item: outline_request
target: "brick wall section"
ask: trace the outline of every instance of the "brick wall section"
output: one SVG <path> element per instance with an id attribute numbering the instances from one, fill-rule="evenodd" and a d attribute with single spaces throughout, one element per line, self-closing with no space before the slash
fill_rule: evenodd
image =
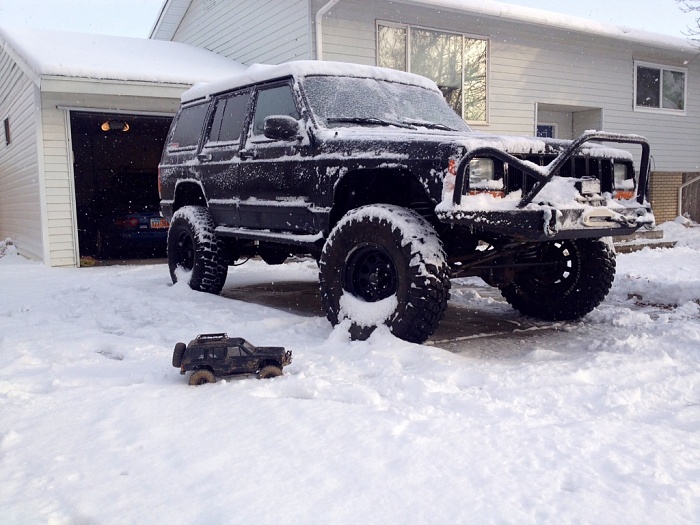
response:
<path id="1" fill-rule="evenodd" d="M 658 224 L 675 219 L 678 215 L 678 190 L 683 182 L 683 173 L 675 172 L 652 172 L 650 180 L 650 202 Z"/>

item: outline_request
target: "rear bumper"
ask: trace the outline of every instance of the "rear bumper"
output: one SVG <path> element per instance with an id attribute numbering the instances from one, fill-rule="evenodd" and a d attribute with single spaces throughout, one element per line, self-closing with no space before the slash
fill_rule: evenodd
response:
<path id="1" fill-rule="evenodd" d="M 443 222 L 470 228 L 475 231 L 486 232 L 531 241 L 548 241 L 560 239 L 594 238 L 629 235 L 643 227 L 652 228 L 656 222 L 649 206 L 638 206 L 619 208 L 594 207 L 559 209 L 547 206 L 539 206 L 534 209 L 490 210 L 469 211 L 465 210 L 436 210 L 439 219 Z"/>

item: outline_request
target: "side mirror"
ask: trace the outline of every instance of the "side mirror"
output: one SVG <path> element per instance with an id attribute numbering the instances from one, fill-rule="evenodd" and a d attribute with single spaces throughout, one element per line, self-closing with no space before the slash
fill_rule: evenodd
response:
<path id="1" fill-rule="evenodd" d="M 275 140 L 293 140 L 297 138 L 300 132 L 299 122 L 292 117 L 283 115 L 274 115 L 274 116 L 265 117 L 263 134 L 267 138 Z"/>

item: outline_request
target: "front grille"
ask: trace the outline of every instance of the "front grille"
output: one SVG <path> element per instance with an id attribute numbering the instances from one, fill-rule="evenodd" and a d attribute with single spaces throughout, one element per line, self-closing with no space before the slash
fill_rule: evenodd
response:
<path id="1" fill-rule="evenodd" d="M 570 158 L 556 174 L 563 177 L 584 178 L 596 178 L 601 181 L 601 192 L 613 192 L 613 162 L 609 159 L 603 159 L 579 156 Z M 537 180 L 513 166 L 506 166 L 504 173 L 504 181 L 507 192 L 523 190 L 523 195 L 530 191 Z M 556 155 L 531 155 L 525 156 L 515 155 L 517 157 L 540 166 L 546 166 L 554 159 Z"/>

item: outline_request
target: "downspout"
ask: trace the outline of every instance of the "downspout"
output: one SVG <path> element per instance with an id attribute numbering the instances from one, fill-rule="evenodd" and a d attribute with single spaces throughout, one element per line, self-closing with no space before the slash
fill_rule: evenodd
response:
<path id="1" fill-rule="evenodd" d="M 316 59 L 322 62 L 323 58 L 322 33 L 322 19 L 325 14 L 337 4 L 341 0 L 330 0 L 327 4 L 320 8 L 315 17 L 316 45 Z"/>

